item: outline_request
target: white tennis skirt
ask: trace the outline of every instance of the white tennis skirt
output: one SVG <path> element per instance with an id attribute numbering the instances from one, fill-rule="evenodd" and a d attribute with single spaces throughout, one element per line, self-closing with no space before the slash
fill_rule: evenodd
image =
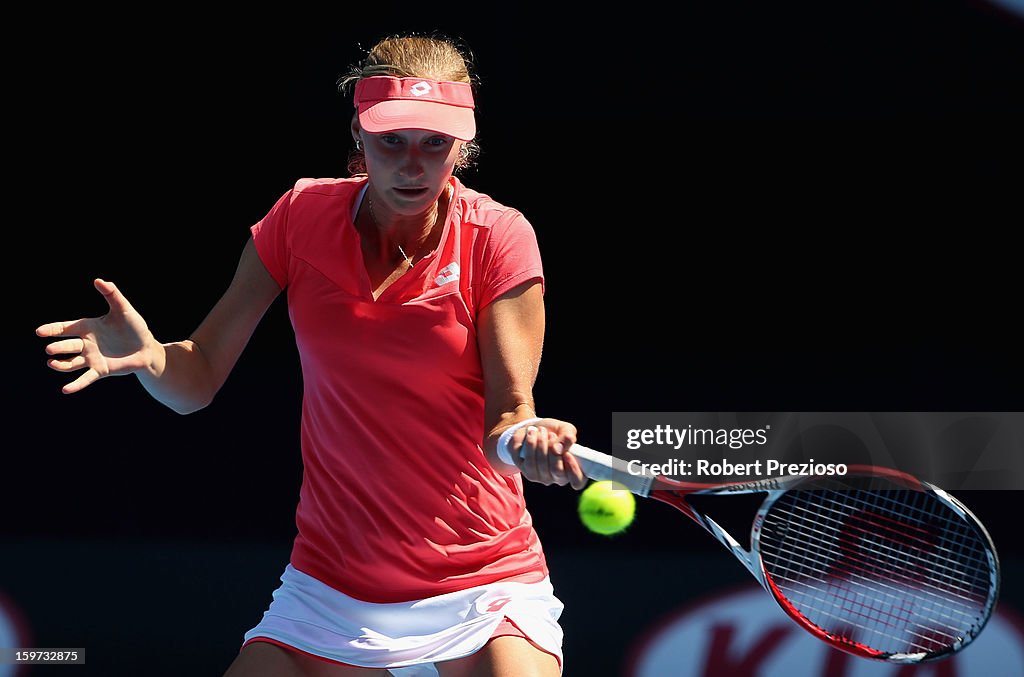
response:
<path id="1" fill-rule="evenodd" d="M 438 674 L 432 663 L 468 656 L 478 650 L 491 638 L 506 616 L 535 645 L 556 657 L 561 668 L 562 662 L 562 631 L 558 621 L 563 609 L 548 578 L 536 583 L 499 582 L 414 601 L 395 603 L 370 603 L 352 598 L 288 564 L 281 578 L 282 584 L 273 594 L 272 602 L 259 624 L 244 635 L 244 642 L 266 638 L 319 657 L 356 666 L 388 669 L 397 677 L 418 677 Z"/>

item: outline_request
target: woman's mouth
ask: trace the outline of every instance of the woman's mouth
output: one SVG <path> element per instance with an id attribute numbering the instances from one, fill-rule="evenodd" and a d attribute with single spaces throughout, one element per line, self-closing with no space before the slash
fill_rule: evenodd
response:
<path id="1" fill-rule="evenodd" d="M 400 195 L 410 198 L 420 197 L 426 194 L 430 189 L 426 187 L 395 187 L 394 191 Z"/>

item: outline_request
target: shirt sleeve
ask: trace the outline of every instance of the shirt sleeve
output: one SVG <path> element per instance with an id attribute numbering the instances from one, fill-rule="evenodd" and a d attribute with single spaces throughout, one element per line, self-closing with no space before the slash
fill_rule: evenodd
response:
<path id="1" fill-rule="evenodd" d="M 522 283 L 532 280 L 540 281 L 543 293 L 544 280 L 542 262 L 535 231 L 527 219 L 520 212 L 514 212 L 512 218 L 500 220 L 492 226 L 485 254 L 485 262 L 483 278 L 479 287 L 478 308 L 483 308 L 505 292 Z"/>
<path id="2" fill-rule="evenodd" d="M 288 234 L 288 212 L 293 190 L 289 190 L 279 199 L 265 216 L 250 228 L 257 253 L 268 271 L 283 290 L 287 284 L 291 249 Z"/>

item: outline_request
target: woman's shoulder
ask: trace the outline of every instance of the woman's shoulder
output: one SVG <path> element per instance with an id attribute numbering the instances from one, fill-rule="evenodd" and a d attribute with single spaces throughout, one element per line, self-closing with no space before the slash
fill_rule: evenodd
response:
<path id="1" fill-rule="evenodd" d="M 460 182 L 459 186 L 458 199 L 461 209 L 463 222 L 480 227 L 488 228 L 500 223 L 507 223 L 520 220 L 525 220 L 520 210 L 497 200 L 487 194 L 466 186 Z"/>
<path id="2" fill-rule="evenodd" d="M 296 181 L 292 190 L 294 194 L 334 196 L 346 196 L 361 189 L 366 180 L 365 176 L 358 177 L 336 178 L 301 178 Z"/>

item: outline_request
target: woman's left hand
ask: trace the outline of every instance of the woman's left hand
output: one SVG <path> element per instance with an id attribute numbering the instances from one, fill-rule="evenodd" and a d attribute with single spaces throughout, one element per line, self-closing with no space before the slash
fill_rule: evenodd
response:
<path id="1" fill-rule="evenodd" d="M 509 450 L 523 476 L 529 480 L 543 484 L 563 486 L 567 484 L 578 490 L 584 488 L 588 482 L 571 450 L 576 440 L 577 429 L 572 424 L 557 419 L 545 418 L 514 432 L 509 443 Z"/>

